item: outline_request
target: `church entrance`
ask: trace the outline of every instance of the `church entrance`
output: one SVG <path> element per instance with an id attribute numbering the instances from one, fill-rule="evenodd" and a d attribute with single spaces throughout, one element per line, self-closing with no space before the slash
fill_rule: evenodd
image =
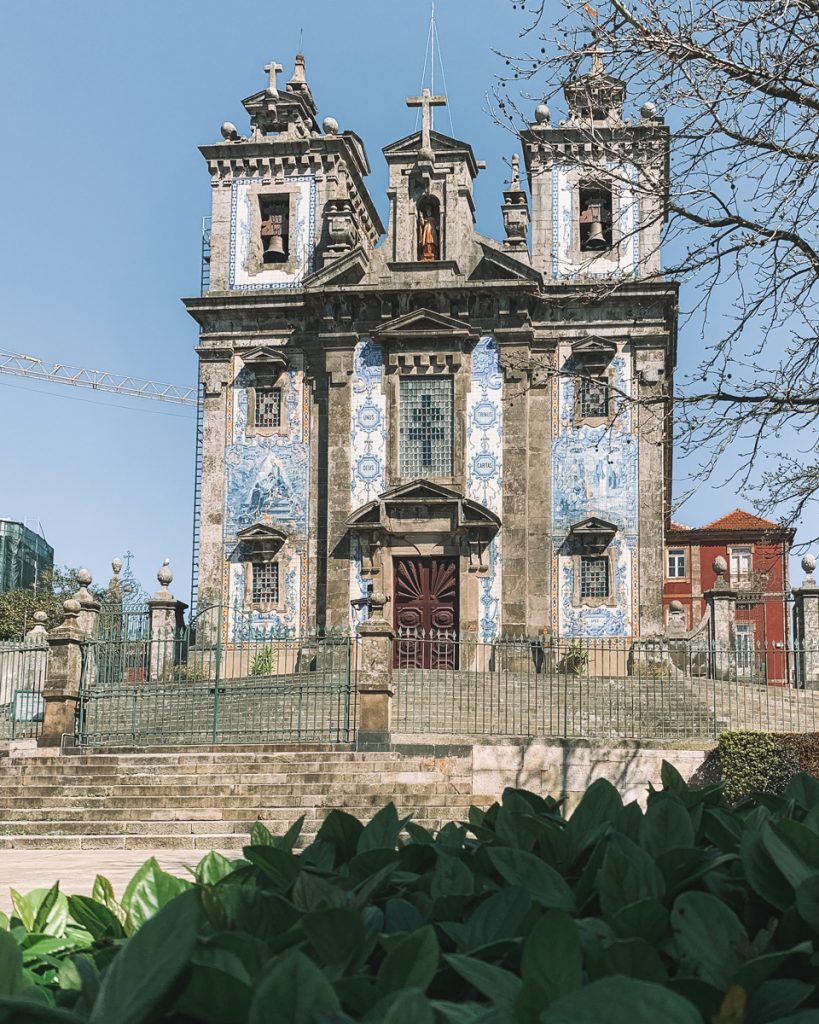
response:
<path id="1" fill-rule="evenodd" d="M 400 638 L 395 646 L 395 666 L 399 668 L 457 668 L 457 646 L 454 642 L 458 627 L 459 616 L 457 559 L 453 557 L 395 557 L 394 562 L 394 624 Z"/>

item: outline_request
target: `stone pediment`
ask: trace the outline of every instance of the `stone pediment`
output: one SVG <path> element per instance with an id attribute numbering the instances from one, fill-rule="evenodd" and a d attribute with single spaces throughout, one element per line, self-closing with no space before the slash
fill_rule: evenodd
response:
<path id="1" fill-rule="evenodd" d="M 573 358 L 591 370 L 601 370 L 611 362 L 617 351 L 617 346 L 614 341 L 595 335 L 590 335 L 572 343 L 571 347 Z"/>
<path id="2" fill-rule="evenodd" d="M 371 528 L 375 525 L 387 526 L 391 515 L 409 507 L 418 510 L 421 519 L 425 513 L 431 518 L 439 518 L 447 510 L 454 513 L 453 525 L 457 528 L 482 527 L 490 529 L 493 533 L 500 528 L 501 522 L 498 516 L 480 503 L 466 497 L 454 489 L 422 479 L 418 479 L 389 489 L 351 514 L 347 521 L 347 526 L 352 529 L 359 527 Z"/>
<path id="3" fill-rule="evenodd" d="M 321 288 L 328 286 L 358 284 L 366 274 L 369 264 L 369 258 L 365 250 L 360 246 L 334 260 L 305 278 L 303 284 L 304 289 Z"/>
<path id="4" fill-rule="evenodd" d="M 482 253 L 480 260 L 470 275 L 469 280 L 491 281 L 496 280 L 515 280 L 540 282 L 541 274 L 526 263 L 517 259 L 511 254 L 499 250 L 483 242 L 479 242 Z"/>
<path id="5" fill-rule="evenodd" d="M 486 572 L 486 553 L 490 540 L 500 530 L 501 519 L 486 507 L 450 488 L 421 478 L 389 489 L 351 514 L 346 523 L 349 530 L 358 537 L 363 556 L 365 570 L 370 573 L 377 572 L 377 551 L 391 547 L 391 538 L 428 534 L 458 538 L 469 558 L 470 571 Z"/>
<path id="6" fill-rule="evenodd" d="M 478 168 L 471 145 L 465 142 L 432 130 L 430 134 L 431 147 L 435 153 L 463 154 L 467 159 L 471 169 L 473 178 L 477 174 Z M 409 156 L 416 157 L 422 141 L 422 131 L 417 131 L 396 141 L 383 148 L 382 153 L 388 158 L 392 156 Z"/>
<path id="7" fill-rule="evenodd" d="M 281 548 L 287 540 L 287 533 L 280 528 L 264 523 L 258 522 L 237 533 L 237 541 L 242 545 L 247 548 L 255 555 L 266 558 L 273 557 Z"/>
<path id="8" fill-rule="evenodd" d="M 601 553 L 611 541 L 617 532 L 617 526 L 599 517 L 590 517 L 571 526 L 569 532 L 570 539 L 578 542 L 582 550 L 592 553 Z"/>
<path id="9" fill-rule="evenodd" d="M 257 346 L 247 350 L 240 350 L 239 353 L 245 366 L 252 371 L 259 381 L 277 379 L 288 365 L 285 353 L 280 349 L 267 346 Z"/>
<path id="10" fill-rule="evenodd" d="M 381 340 L 410 340 L 415 339 L 423 341 L 444 338 L 466 340 L 473 336 L 469 328 L 464 322 L 428 309 L 423 308 L 403 315 L 387 322 L 376 329 L 372 336 Z"/>

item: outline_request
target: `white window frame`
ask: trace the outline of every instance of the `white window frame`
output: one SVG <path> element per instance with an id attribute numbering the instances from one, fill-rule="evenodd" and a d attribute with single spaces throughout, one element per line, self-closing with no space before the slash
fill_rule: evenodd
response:
<path id="1" fill-rule="evenodd" d="M 687 578 L 687 566 L 686 549 L 682 547 L 667 549 L 666 568 L 666 578 L 670 580 L 678 580 Z M 679 570 L 680 559 L 682 562 L 682 572 L 676 571 L 672 571 L 672 565 L 674 565 L 675 570 Z"/>
<path id="2" fill-rule="evenodd" d="M 740 545 L 729 548 L 729 556 L 730 580 L 739 580 L 748 577 L 752 571 L 753 551 L 751 545 Z M 747 557 L 747 568 L 743 568 L 742 564 Z"/>
<path id="3" fill-rule="evenodd" d="M 750 622 L 736 622 L 735 627 L 735 641 L 737 670 L 752 671 L 754 664 L 754 624 Z M 747 642 L 741 642 L 740 637 L 747 638 Z"/>

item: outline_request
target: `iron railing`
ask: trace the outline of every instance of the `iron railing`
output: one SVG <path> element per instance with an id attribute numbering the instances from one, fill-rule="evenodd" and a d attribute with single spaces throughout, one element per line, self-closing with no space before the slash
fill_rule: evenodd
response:
<path id="1" fill-rule="evenodd" d="M 730 729 L 757 729 L 784 732 L 801 732 L 819 729 L 819 691 L 806 676 L 805 666 L 812 657 L 819 668 L 819 653 L 775 645 L 727 649 L 712 646 L 693 647 L 688 642 L 592 638 L 501 637 L 491 642 L 441 631 L 428 633 L 404 630 L 395 638 L 393 734 L 459 736 L 516 736 L 677 739 L 711 737 Z"/>
<path id="2" fill-rule="evenodd" d="M 23 642 L 0 643 L 0 739 L 5 740 L 35 737 L 41 735 L 43 718 L 43 698 L 42 693 L 46 678 L 49 650 L 46 644 L 34 644 Z"/>

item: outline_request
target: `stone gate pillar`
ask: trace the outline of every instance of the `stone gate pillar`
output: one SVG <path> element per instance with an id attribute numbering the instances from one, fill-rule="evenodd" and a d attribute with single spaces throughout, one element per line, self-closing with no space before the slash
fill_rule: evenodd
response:
<path id="1" fill-rule="evenodd" d="M 712 564 L 717 577 L 713 589 L 703 592 L 710 611 L 710 645 L 711 674 L 713 678 L 720 679 L 734 678 L 736 671 L 736 613 L 737 591 L 729 586 L 725 579 L 727 568 L 726 560 L 721 556 L 717 556 Z"/>
<path id="2" fill-rule="evenodd" d="M 182 626 L 183 614 L 187 605 L 175 599 L 168 588 L 173 579 L 167 558 L 157 573 L 157 579 L 161 587 L 148 602 L 150 621 L 150 638 L 149 681 L 167 680 L 172 677 L 174 668 L 179 659 L 181 640 L 178 635 Z"/>
<path id="3" fill-rule="evenodd" d="M 802 568 L 805 574 L 801 587 L 793 589 L 794 603 L 794 637 L 796 663 L 795 667 L 796 681 L 799 686 L 811 689 L 819 689 L 819 588 L 813 575 L 816 565 L 816 559 L 810 554 L 806 554 L 801 561 Z"/>
<path id="4" fill-rule="evenodd" d="M 390 742 L 393 687 L 393 628 L 382 614 L 387 598 L 380 594 L 372 594 L 369 601 L 371 612 L 370 618 L 358 625 L 358 634 L 361 640 L 358 673 L 359 712 L 358 735 L 358 744 L 386 744 Z"/>
<path id="5" fill-rule="evenodd" d="M 78 627 L 88 635 L 96 635 L 101 605 L 91 594 L 88 588 L 92 581 L 92 575 L 89 570 L 82 568 L 77 571 L 77 580 L 79 584 L 79 588 L 73 596 L 80 604 L 80 610 L 78 618 Z"/>
<path id="6" fill-rule="evenodd" d="M 43 733 L 38 742 L 38 746 L 61 748 L 64 736 L 73 741 L 83 668 L 83 648 L 88 636 L 79 626 L 81 607 L 79 600 L 72 598 L 63 603 L 65 616 L 62 624 L 48 633 L 49 655 L 45 686 L 43 691 L 44 707 Z"/>

